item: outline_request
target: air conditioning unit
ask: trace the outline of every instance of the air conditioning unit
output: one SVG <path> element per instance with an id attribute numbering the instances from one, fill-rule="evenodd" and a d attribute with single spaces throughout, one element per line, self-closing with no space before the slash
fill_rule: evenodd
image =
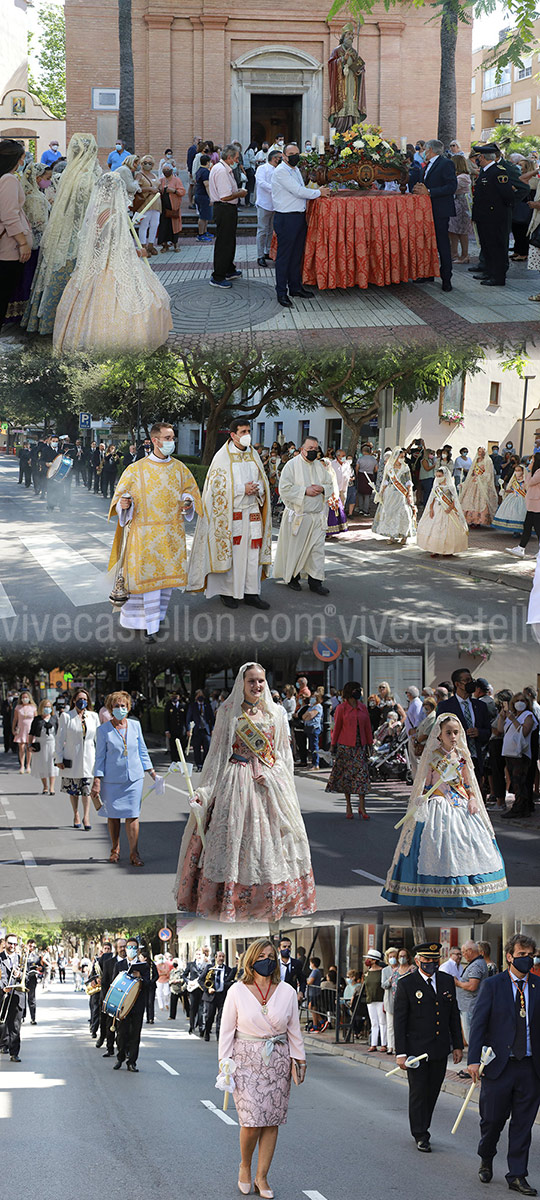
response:
<path id="1" fill-rule="evenodd" d="M 92 109 L 100 111 L 118 111 L 119 105 L 119 88 L 113 88 L 97 87 L 92 89 Z"/>

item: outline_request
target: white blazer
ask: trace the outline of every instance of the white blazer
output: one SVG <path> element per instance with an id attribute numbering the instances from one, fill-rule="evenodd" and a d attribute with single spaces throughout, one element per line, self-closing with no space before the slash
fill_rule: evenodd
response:
<path id="1" fill-rule="evenodd" d="M 97 713 L 86 710 L 86 738 L 83 740 L 81 719 L 77 711 L 63 712 L 60 718 L 56 741 L 55 759 L 58 764 L 66 759 L 72 762 L 71 767 L 62 769 L 61 774 L 68 778 L 93 778 L 96 749 L 96 734 L 99 727 L 99 718 Z"/>

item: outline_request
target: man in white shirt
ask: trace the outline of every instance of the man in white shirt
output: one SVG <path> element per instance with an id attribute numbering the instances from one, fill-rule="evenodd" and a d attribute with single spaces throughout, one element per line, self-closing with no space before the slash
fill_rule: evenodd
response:
<path id="1" fill-rule="evenodd" d="M 405 717 L 405 727 L 408 738 L 410 767 L 413 778 L 415 777 L 419 761 L 414 752 L 414 742 L 417 728 L 422 718 L 422 701 L 419 695 L 419 690 L 414 685 L 406 690 L 406 696 L 409 702 Z"/>
<path id="2" fill-rule="evenodd" d="M 451 947 L 449 954 L 449 958 L 442 963 L 440 967 L 440 970 L 452 976 L 456 979 L 460 979 L 462 971 L 461 964 L 462 955 L 460 947 Z"/>
<path id="3" fill-rule="evenodd" d="M 231 280 L 242 276 L 242 272 L 236 268 L 234 261 L 236 246 L 236 235 L 239 198 L 245 197 L 247 193 L 245 188 L 238 188 L 232 169 L 238 160 L 238 148 L 230 144 L 225 146 L 221 154 L 221 161 L 212 168 L 209 179 L 209 197 L 212 204 L 216 229 L 214 248 L 214 269 L 209 281 L 212 286 L 228 289 L 232 286 Z"/>
<path id="4" fill-rule="evenodd" d="M 268 160 L 259 165 L 256 176 L 257 238 L 257 264 L 266 268 L 268 265 L 266 260 L 270 251 L 272 239 L 274 215 L 271 184 L 274 171 L 281 161 L 281 151 L 274 150 L 268 156 Z"/>
<path id="5" fill-rule="evenodd" d="M 289 143 L 284 149 L 282 161 L 272 175 L 272 195 L 274 210 L 274 227 L 278 241 L 276 264 L 276 288 L 278 302 L 284 307 L 294 307 L 289 295 L 312 299 L 313 293 L 302 286 L 302 261 L 307 229 L 305 212 L 307 200 L 330 196 L 330 188 L 313 189 L 305 187 L 298 165 L 300 157 L 299 146 L 295 143 Z"/>
<path id="6" fill-rule="evenodd" d="M 258 166 L 267 161 L 269 153 L 269 146 L 268 142 L 264 141 L 261 147 L 255 155 L 255 162 Z M 281 148 L 278 151 L 281 157 Z"/>
<path id="7" fill-rule="evenodd" d="M 469 455 L 468 448 L 462 447 L 454 462 L 454 468 L 453 473 L 456 486 L 463 482 L 472 466 L 472 461 Z"/>

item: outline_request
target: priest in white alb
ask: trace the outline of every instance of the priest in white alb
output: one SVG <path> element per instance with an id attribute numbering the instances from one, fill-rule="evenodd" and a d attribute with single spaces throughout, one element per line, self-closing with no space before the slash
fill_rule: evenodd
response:
<path id="1" fill-rule="evenodd" d="M 251 444 L 250 426 L 244 417 L 230 421 L 228 441 L 214 456 L 206 478 L 202 496 L 203 516 L 197 523 L 189 565 L 187 590 L 195 592 L 204 591 L 207 598 L 219 596 L 226 607 L 236 608 L 239 601 L 259 609 L 269 609 L 269 604 L 260 598 L 261 583 L 271 563 L 272 524 L 269 485 L 261 459 Z"/>
<path id="2" fill-rule="evenodd" d="M 325 575 L 325 560 L 324 556 L 328 514 L 328 502 L 333 493 L 333 478 L 317 456 L 319 446 L 317 438 L 307 436 L 298 454 L 287 462 L 282 469 L 279 481 L 279 492 L 285 508 L 280 527 L 273 573 L 275 579 L 283 579 L 295 591 L 301 591 L 300 576 L 307 577 L 310 590 L 320 595 L 328 595 L 330 590 L 323 586 Z"/>
<path id="3" fill-rule="evenodd" d="M 109 520 L 116 512 L 118 523 L 108 569 L 116 567 L 120 557 L 124 526 L 129 523 L 123 567 L 129 598 L 120 611 L 120 623 L 123 627 L 146 630 L 146 640 L 153 641 L 164 618 L 173 588 L 185 589 L 187 581 L 187 561 L 184 519 L 189 521 L 202 512 L 201 496 L 196 481 L 186 466 L 173 456 L 175 448 L 175 433 L 170 423 L 156 422 L 149 432 L 153 450 L 149 455 L 129 465 L 121 475 L 111 502 Z"/>

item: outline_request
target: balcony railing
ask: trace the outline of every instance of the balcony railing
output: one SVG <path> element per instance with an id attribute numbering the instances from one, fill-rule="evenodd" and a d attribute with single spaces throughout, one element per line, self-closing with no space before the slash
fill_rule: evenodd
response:
<path id="1" fill-rule="evenodd" d="M 482 93 L 482 100 L 483 102 L 499 98 L 510 94 L 512 89 L 511 81 L 506 83 L 502 83 L 490 88 L 484 89 Z"/>

